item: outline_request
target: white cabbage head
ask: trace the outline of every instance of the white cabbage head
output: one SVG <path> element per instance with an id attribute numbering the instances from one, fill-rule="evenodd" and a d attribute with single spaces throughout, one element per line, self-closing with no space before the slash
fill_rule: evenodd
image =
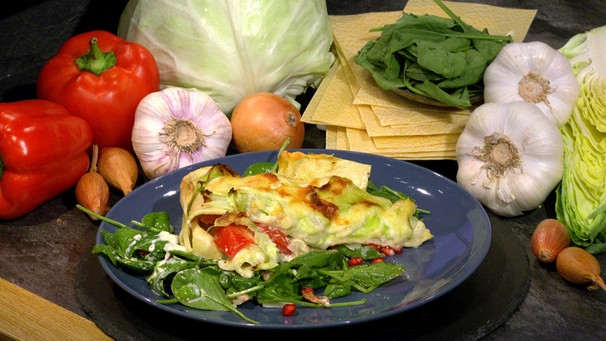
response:
<path id="1" fill-rule="evenodd" d="M 275 93 L 284 97 L 300 108 L 295 98 L 306 90 L 309 86 L 316 87 L 332 65 L 335 59 L 331 51 L 333 37 L 325 0 L 130 0 L 121 16 L 118 33 L 123 39 L 139 43 L 149 49 L 156 59 L 160 73 L 162 87 L 175 86 L 199 89 L 211 96 L 228 116 L 242 98 L 252 93 L 265 91 Z"/>

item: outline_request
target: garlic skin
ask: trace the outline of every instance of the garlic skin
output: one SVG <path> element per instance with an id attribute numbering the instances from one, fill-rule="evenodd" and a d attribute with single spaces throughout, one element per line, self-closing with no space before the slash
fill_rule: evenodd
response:
<path id="1" fill-rule="evenodd" d="M 456 156 L 458 167 L 456 178 L 458 183 L 495 214 L 508 217 L 519 216 L 524 212 L 538 207 L 561 180 L 563 173 L 563 139 L 557 126 L 541 112 L 537 106 L 523 101 L 508 103 L 485 103 L 476 108 L 471 114 L 457 142 L 456 149 Z"/>
<path id="2" fill-rule="evenodd" d="M 491 64 L 486 69 L 484 75 L 484 97 L 485 103 L 491 102 L 508 103 L 506 102 L 524 101 L 535 104 L 543 113 L 560 127 L 567 122 L 580 95 L 580 85 L 573 72 L 570 61 L 561 53 L 544 43 L 538 42 L 527 42 L 511 43 L 504 46 Z"/>
<path id="3" fill-rule="evenodd" d="M 147 178 L 153 179 L 172 171 L 196 163 L 211 159 L 225 156 L 232 137 L 232 128 L 229 119 L 210 96 L 200 90 L 175 87 L 170 87 L 147 95 L 139 104 L 136 110 L 132 136 L 133 149 Z"/>

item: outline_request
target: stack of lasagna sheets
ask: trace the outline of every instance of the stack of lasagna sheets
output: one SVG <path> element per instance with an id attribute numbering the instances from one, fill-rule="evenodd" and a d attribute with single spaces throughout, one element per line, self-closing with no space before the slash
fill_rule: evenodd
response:
<path id="1" fill-rule="evenodd" d="M 326 149 L 333 149 L 358 151 L 400 159 L 417 160 L 456 159 L 455 150 L 457 139 L 474 107 L 466 109 L 438 107 L 414 102 L 391 91 L 382 90 L 374 81 L 371 74 L 352 59 L 366 43 L 379 37 L 380 31 L 370 32 L 371 29 L 394 23 L 403 15 L 401 11 L 335 16 L 330 17 L 334 33 L 334 52 L 337 58 L 335 63 L 320 85 L 303 114 L 302 121 L 326 128 Z M 446 5 L 467 23 L 479 29 L 487 28 L 491 34 L 511 35 L 515 41 L 523 41 L 537 10 L 511 9 L 486 5 L 444 1 Z M 417 15 L 429 14 L 444 17 L 448 16 L 431 0 L 410 0 L 403 11 Z"/>

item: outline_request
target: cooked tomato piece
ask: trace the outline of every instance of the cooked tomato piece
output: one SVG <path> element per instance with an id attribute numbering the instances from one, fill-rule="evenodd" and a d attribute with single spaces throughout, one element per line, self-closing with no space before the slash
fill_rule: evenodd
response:
<path id="1" fill-rule="evenodd" d="M 273 228 L 263 224 L 257 224 L 260 232 L 266 233 L 282 253 L 286 255 L 291 255 L 292 251 L 288 249 L 288 245 L 291 243 L 287 235 L 281 230 Z"/>
<path id="2" fill-rule="evenodd" d="M 242 249 L 250 245 L 255 243 L 253 232 L 244 225 L 231 224 L 226 226 L 216 226 L 213 230 L 214 241 L 217 247 L 225 254 L 232 258 Z"/>

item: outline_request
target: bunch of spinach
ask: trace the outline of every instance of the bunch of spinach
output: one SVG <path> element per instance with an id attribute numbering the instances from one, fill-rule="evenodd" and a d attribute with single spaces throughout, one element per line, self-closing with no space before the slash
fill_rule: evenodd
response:
<path id="1" fill-rule="evenodd" d="M 302 288 L 323 289 L 323 295 L 330 299 L 349 295 L 353 290 L 368 294 L 381 285 L 399 276 L 404 270 L 403 265 L 384 262 L 369 263 L 353 266 L 348 265 L 348 258 L 359 257 L 367 261 L 384 255 L 368 245 L 353 249 L 341 245 L 333 250 L 313 250 L 267 271 L 256 273 L 252 278 L 246 278 L 233 271 L 226 271 L 220 268 L 217 260 L 203 258 L 170 244 L 177 240 L 167 212 L 155 212 L 145 215 L 140 222 L 136 221 L 130 222 L 136 227 L 131 227 L 93 212 L 77 204 L 79 209 L 117 227 L 114 233 L 100 230 L 105 243 L 96 244 L 91 252 L 107 257 L 115 266 L 136 275 L 144 276 L 154 293 L 165 298 L 157 302 L 169 304 L 179 303 L 196 309 L 233 312 L 249 323 L 259 323 L 242 314 L 232 301 L 244 295 L 251 297 L 260 304 L 269 306 L 288 303 L 293 303 L 301 306 L 323 308 L 366 304 L 365 300 L 361 300 L 326 304 L 316 303 L 305 300 L 301 294 Z"/>
<path id="2" fill-rule="evenodd" d="M 451 18 L 444 18 L 432 15 L 417 15 L 406 13 L 394 24 L 389 24 L 371 31 L 381 31 L 381 36 L 376 40 L 367 42 L 354 58 L 355 62 L 370 72 L 378 85 L 385 90 L 404 88 L 412 92 L 455 107 L 466 108 L 472 106 L 471 97 L 483 94 L 483 77 L 485 69 L 494 59 L 503 46 L 513 41 L 511 36 L 490 35 L 486 29 L 481 31 L 465 23 L 439 0 L 434 0 Z"/>

